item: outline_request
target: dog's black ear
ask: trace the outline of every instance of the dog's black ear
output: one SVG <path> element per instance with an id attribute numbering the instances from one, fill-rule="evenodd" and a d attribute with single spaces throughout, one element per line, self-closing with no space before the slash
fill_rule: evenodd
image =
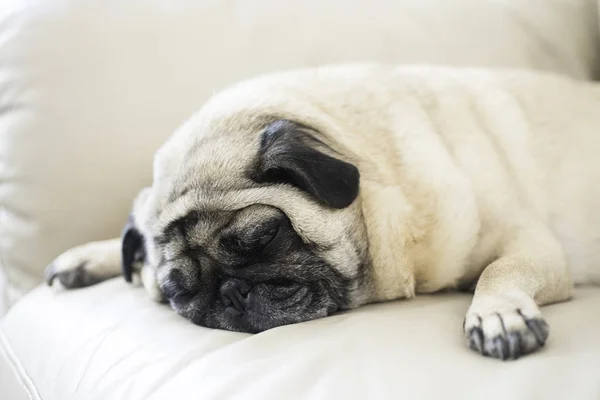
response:
<path id="1" fill-rule="evenodd" d="M 318 201 L 332 208 L 341 209 L 349 206 L 358 197 L 359 187 L 359 171 L 354 165 L 330 156 L 316 149 L 317 145 L 325 145 L 309 133 L 309 129 L 297 123 L 287 120 L 278 120 L 267 127 L 263 133 L 261 140 L 258 166 L 253 179 L 258 182 L 285 183 L 293 185 L 315 197 Z"/>
<path id="2" fill-rule="evenodd" d="M 122 272 L 124 277 L 127 282 L 132 282 L 133 268 L 134 263 L 139 262 L 143 262 L 145 258 L 145 249 L 143 236 L 135 226 L 134 221 L 132 216 L 130 216 L 123 230 L 122 237 L 121 258 L 122 264 Z"/>

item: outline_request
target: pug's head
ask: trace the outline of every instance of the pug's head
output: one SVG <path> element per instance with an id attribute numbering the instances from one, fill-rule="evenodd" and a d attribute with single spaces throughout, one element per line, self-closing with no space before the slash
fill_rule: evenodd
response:
<path id="1" fill-rule="evenodd" d="M 235 116 L 205 123 L 200 117 L 179 132 L 156 154 L 153 187 L 144 190 L 135 203 L 131 219 L 123 236 L 123 268 L 126 279 L 131 280 L 133 266 L 137 260 L 151 270 L 164 299 L 181 315 L 202 326 L 245 332 L 258 332 L 278 326 L 324 317 L 336 311 L 351 308 L 365 301 L 369 269 L 365 231 L 359 204 L 359 172 L 356 166 L 327 144 L 322 132 L 292 120 L 266 116 Z"/>

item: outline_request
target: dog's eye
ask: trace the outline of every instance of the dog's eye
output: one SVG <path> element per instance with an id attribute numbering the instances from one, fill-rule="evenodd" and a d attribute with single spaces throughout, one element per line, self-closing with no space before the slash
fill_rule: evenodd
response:
<path id="1" fill-rule="evenodd" d="M 264 249 L 272 242 L 279 232 L 280 228 L 280 224 L 276 221 L 271 222 L 257 227 L 253 227 L 238 235 L 225 237 L 221 240 L 221 244 L 226 248 L 233 249 L 242 253 L 254 253 L 262 251 Z"/>
<path id="2" fill-rule="evenodd" d="M 250 230 L 243 240 L 244 246 L 247 250 L 256 252 L 261 251 L 270 244 L 277 235 L 279 231 L 280 225 L 278 221 L 269 221 L 269 222 L 260 226 Z"/>
<path id="3" fill-rule="evenodd" d="M 267 246 L 274 238 L 277 234 L 279 230 L 279 224 L 272 226 L 258 236 L 258 239 L 256 240 L 255 247 L 261 249 Z"/>

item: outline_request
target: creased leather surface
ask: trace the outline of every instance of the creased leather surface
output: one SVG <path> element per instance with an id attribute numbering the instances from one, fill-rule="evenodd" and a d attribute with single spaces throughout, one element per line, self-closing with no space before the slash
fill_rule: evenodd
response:
<path id="1" fill-rule="evenodd" d="M 270 0 L 234 1 L 212 0 L 5 0 L 0 3 L 0 265 L 8 279 L 8 304 L 41 281 L 43 268 L 62 251 L 77 244 L 118 235 L 136 192 L 150 181 L 152 154 L 165 138 L 215 91 L 232 82 L 264 72 L 329 63 L 366 60 L 396 63 L 412 62 L 463 65 L 530 67 L 561 72 L 581 78 L 594 77 L 598 69 L 598 37 L 595 0 L 446 0 L 292 1 Z"/>
<path id="2" fill-rule="evenodd" d="M 9 343 L 0 330 L 0 392 L 3 397 L 12 400 L 36 400 L 40 398 L 36 396 L 37 392 L 31 390 L 33 385 L 29 385 L 25 382 L 30 382 L 27 372 L 23 369 L 17 356 L 13 351 Z"/>
<path id="3" fill-rule="evenodd" d="M 130 287 L 119 278 L 92 288 L 68 292 L 39 288 L 24 298 L 10 310 L 1 326 L 2 331 L 44 400 L 95 399 L 147 400 L 188 398 L 209 399 L 237 398 L 252 399 L 400 399 L 533 399 L 598 400 L 600 393 L 600 288 L 579 289 L 573 301 L 543 308 L 552 330 L 549 341 L 543 351 L 514 362 L 504 362 L 482 357 L 466 348 L 461 335 L 461 324 L 471 296 L 456 294 L 440 295 L 371 306 L 317 321 L 273 329 L 257 335 L 251 335 L 213 330 L 192 325 L 165 306 L 158 305 L 147 299 L 143 290 Z"/>

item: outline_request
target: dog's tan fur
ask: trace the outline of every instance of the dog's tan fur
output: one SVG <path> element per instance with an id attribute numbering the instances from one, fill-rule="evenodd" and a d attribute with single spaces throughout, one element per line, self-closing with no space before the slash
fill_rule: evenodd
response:
<path id="1" fill-rule="evenodd" d="M 354 65 L 298 71 L 264 77 L 233 86 L 213 98 L 164 145 L 156 156 L 154 186 L 143 193 L 133 210 L 137 223 L 149 232 L 193 206 L 193 199 L 185 196 L 169 204 L 166 196 L 184 182 L 169 177 L 180 176 L 181 158 L 194 154 L 194 168 L 205 176 L 218 177 L 226 188 L 256 155 L 261 117 L 275 116 L 303 123 L 324 134 L 322 139 L 346 160 L 357 166 L 361 174 L 359 199 L 345 209 L 333 210 L 318 204 L 298 190 L 281 185 L 205 194 L 216 207 L 231 209 L 251 204 L 270 204 L 283 210 L 290 218 L 296 231 L 308 241 L 334 245 L 324 257 L 346 274 L 356 273 L 356 250 L 346 239 L 351 235 L 364 238 L 373 265 L 368 292 L 357 292 L 354 305 L 409 297 L 450 288 L 465 288 L 477 282 L 474 298 L 465 321 L 466 333 L 480 328 L 485 339 L 513 330 L 526 334 L 526 318 L 542 318 L 538 306 L 571 298 L 574 281 L 578 283 L 600 282 L 600 207 L 600 89 L 592 84 L 546 74 L 521 71 L 494 71 L 417 66 L 395 68 L 376 65 Z M 59 270 L 68 270 L 91 256 L 94 244 L 66 253 L 57 260 Z M 143 283 L 154 298 L 161 298 L 151 269 L 143 272 Z M 103 274 L 118 274 L 118 264 L 105 265 Z M 120 245 L 116 239 L 108 246 L 117 253 Z M 202 152 L 190 153 L 192 146 L 201 146 Z"/>

